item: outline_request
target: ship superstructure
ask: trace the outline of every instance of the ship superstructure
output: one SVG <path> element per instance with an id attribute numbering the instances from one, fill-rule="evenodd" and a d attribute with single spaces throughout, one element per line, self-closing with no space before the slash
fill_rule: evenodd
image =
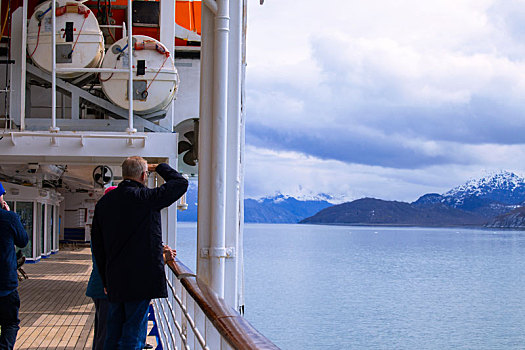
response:
<path id="1" fill-rule="evenodd" d="M 152 163 L 167 162 L 194 179 L 198 177 L 199 202 L 197 270 L 195 275 L 177 261 L 167 269 L 172 293 L 169 299 L 154 302 L 164 348 L 271 348 L 275 346 L 247 324 L 237 312 L 243 308 L 242 223 L 244 119 L 243 96 L 245 57 L 246 2 L 240 0 L 172 1 L 35 1 L 2 1 L 1 7 L 2 29 L 0 78 L 0 179 L 7 191 L 5 198 L 21 218 L 30 238 L 30 244 L 23 251 L 28 261 L 37 262 L 59 251 L 59 241 L 89 242 L 91 221 L 95 204 L 107 186 L 116 184 L 121 180 L 120 165 L 127 156 L 140 155 Z M 176 209 L 184 209 L 186 203 L 182 200 L 162 212 L 164 242 L 176 248 Z M 162 180 L 153 174 L 148 178 L 152 187 Z M 246 329 L 232 339 L 229 329 Z"/>

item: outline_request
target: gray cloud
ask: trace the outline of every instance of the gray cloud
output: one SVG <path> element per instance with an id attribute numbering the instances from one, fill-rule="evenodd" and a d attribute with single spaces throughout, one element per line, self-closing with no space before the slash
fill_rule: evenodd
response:
<path id="1" fill-rule="evenodd" d="M 312 41 L 314 59 L 319 70 L 317 83 L 298 86 L 296 81 L 286 82 L 276 77 L 275 81 L 252 82 L 248 94 L 255 105 L 264 107 L 249 110 L 247 126 L 247 142 L 259 147 L 297 151 L 324 159 L 333 159 L 346 162 L 400 168 L 418 168 L 432 165 L 470 163 L 470 159 L 459 159 L 455 151 L 439 146 L 439 152 L 428 152 L 426 143 L 452 142 L 459 144 L 522 144 L 525 131 L 525 105 L 521 97 L 525 90 L 517 73 L 523 66 L 498 57 L 470 55 L 443 54 L 443 65 L 430 53 L 421 55 L 411 48 L 404 48 L 387 41 L 355 43 L 353 39 L 326 42 Z M 413 68 L 404 59 L 419 63 Z M 350 51 L 341 48 L 347 43 L 352 46 Z M 391 56 L 382 58 L 381 53 Z"/>
<path id="2" fill-rule="evenodd" d="M 525 170 L 512 168 L 517 155 L 524 155 L 525 113 L 525 31 L 522 24 L 525 19 L 525 11 L 520 1 L 462 2 L 447 0 L 430 4 L 414 0 L 398 4 L 374 1 L 353 3 L 351 11 L 347 2 L 336 0 L 341 10 L 338 14 L 324 12 L 306 0 L 298 10 L 295 1 L 266 4 L 251 23 L 256 39 L 248 45 L 246 144 L 260 150 L 276 151 L 256 158 L 265 166 L 250 163 L 248 173 L 255 181 L 247 186 L 250 193 L 258 186 L 268 191 L 268 182 L 277 188 L 287 175 L 296 181 L 287 185 L 289 191 L 299 191 L 293 184 L 301 185 L 301 191 L 315 191 L 316 181 L 310 183 L 306 175 L 319 176 L 319 166 L 329 164 L 342 172 L 359 170 L 357 174 L 337 176 L 337 170 L 325 175 L 336 184 L 326 183 L 323 191 L 332 193 L 340 188 L 357 196 L 372 195 L 378 191 L 399 199 L 403 193 L 434 191 L 459 184 L 469 176 L 477 176 L 482 169 Z M 276 157 L 282 157 L 279 176 L 271 181 L 258 170 L 272 165 Z M 297 9 L 302 16 L 270 22 L 270 15 L 284 16 L 288 9 Z M 300 177 L 289 169 L 288 162 L 298 165 L 306 162 Z M 307 158 L 308 162 L 298 156 L 280 156 L 290 150 Z M 314 25 L 304 23 L 309 18 L 317 18 Z M 376 12 L 379 4 L 384 13 Z"/>

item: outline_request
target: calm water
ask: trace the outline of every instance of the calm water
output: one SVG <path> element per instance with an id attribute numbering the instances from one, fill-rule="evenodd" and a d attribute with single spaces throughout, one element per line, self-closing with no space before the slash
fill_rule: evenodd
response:
<path id="1" fill-rule="evenodd" d="M 288 350 L 313 349 L 525 349 L 525 232 L 452 229 L 319 226 L 299 225 L 246 224 L 245 229 L 245 316 L 254 326 L 280 347 Z M 195 264 L 196 224 L 180 223 L 178 239 L 178 256 L 194 270 Z"/>

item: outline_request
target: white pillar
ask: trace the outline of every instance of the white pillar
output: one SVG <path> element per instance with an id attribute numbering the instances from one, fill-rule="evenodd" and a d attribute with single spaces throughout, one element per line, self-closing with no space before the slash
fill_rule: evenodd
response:
<path id="1" fill-rule="evenodd" d="M 226 170 L 227 130 L 228 84 L 228 52 L 229 30 L 229 0 L 217 0 L 218 11 L 215 17 L 214 68 L 214 78 L 213 85 L 214 89 L 212 119 L 213 119 L 212 140 L 213 155 L 211 161 L 211 170 L 212 182 L 211 201 L 212 205 L 210 218 L 211 222 L 210 233 L 210 242 L 209 257 L 211 274 L 210 285 L 219 296 L 224 296 L 224 285 L 226 236 L 225 227 L 226 217 Z"/>
<path id="2" fill-rule="evenodd" d="M 244 39 L 245 1 L 230 1 L 222 0 L 217 2 L 218 8 L 203 6 L 202 21 L 201 70 L 199 154 L 199 193 L 197 274 L 233 307 L 237 308 L 244 303 L 243 296 L 243 249 L 242 244 L 243 218 L 243 178 L 244 124 L 242 104 L 242 90 L 244 79 Z"/>
<path id="3" fill-rule="evenodd" d="M 225 224 L 226 130 L 227 96 L 227 51 L 228 29 L 228 9 L 223 4 L 220 18 L 216 16 L 206 6 L 202 6 L 202 30 L 201 63 L 201 83 L 199 155 L 199 177 L 198 250 L 197 273 L 222 297 L 224 290 L 224 258 L 225 236 Z"/>
<path id="4" fill-rule="evenodd" d="M 172 248 L 176 248 L 176 232 L 177 214 L 176 210 L 177 206 L 176 201 L 175 203 L 161 211 L 161 218 L 163 234 L 163 242 L 168 245 Z M 176 168 L 177 162 L 176 158 L 170 158 L 167 162 L 171 167 Z M 148 187 L 153 188 L 155 187 L 155 182 L 153 181 L 153 177 L 152 175 L 148 182 Z M 162 178 L 155 173 L 155 175 L 153 175 L 157 177 L 158 182 L 156 186 L 160 186 L 163 182 Z M 172 134 L 174 138 L 177 135 Z"/>
<path id="5" fill-rule="evenodd" d="M 244 125 L 241 92 L 241 88 L 243 80 L 243 49 L 244 45 L 243 26 L 244 1 L 230 1 L 230 33 L 228 71 L 228 108 L 227 131 L 227 168 L 226 191 L 226 246 L 235 248 L 234 256 L 226 260 L 225 281 L 225 293 L 224 297 L 228 304 L 237 309 L 243 304 L 243 290 L 242 285 L 243 275 L 242 262 L 243 200 L 243 181 L 242 166 L 244 135 Z"/>
<path id="6" fill-rule="evenodd" d="M 209 284 L 210 268 L 208 262 L 208 258 L 204 256 L 203 251 L 210 246 L 210 217 L 211 203 L 210 199 L 211 189 L 211 178 L 210 180 L 212 151 L 211 143 L 212 125 L 212 100 L 213 88 L 212 83 L 213 79 L 213 46 L 214 48 L 213 25 L 214 15 L 207 6 L 202 6 L 201 15 L 201 32 L 202 36 L 201 51 L 199 119 L 199 129 L 198 150 L 199 156 L 198 203 L 197 246 L 197 275 L 204 281 Z"/>
<path id="7" fill-rule="evenodd" d="M 160 40 L 168 50 L 175 61 L 175 22 L 176 10 L 175 1 L 160 1 Z M 169 130 L 173 130 L 174 116 L 174 101 L 172 101 L 166 111 L 166 116 L 159 121 L 159 125 L 164 127 Z"/>
<path id="8" fill-rule="evenodd" d="M 25 130 L 25 122 L 24 118 L 25 114 L 25 103 L 26 93 L 25 89 L 26 63 L 26 51 L 23 38 L 25 29 L 24 25 L 25 21 L 23 20 L 27 14 L 27 10 L 24 15 L 23 8 L 19 8 L 12 12 L 11 27 L 11 38 L 10 42 L 11 48 L 11 54 L 14 59 L 16 64 L 13 64 L 10 68 L 10 81 L 9 104 L 9 115 L 11 120 L 20 125 L 21 130 Z M 24 3 L 26 7 L 27 0 Z"/>
<path id="9" fill-rule="evenodd" d="M 19 22 L 22 27 L 21 48 L 19 59 L 19 63 L 21 67 L 20 86 L 20 90 L 19 94 L 20 98 L 20 129 L 21 131 L 25 130 L 25 124 L 26 102 L 26 63 L 27 31 L 27 24 L 28 4 L 28 0 L 23 0 L 22 17 L 21 21 Z"/>
<path id="10" fill-rule="evenodd" d="M 128 63 L 129 67 L 128 76 L 128 97 L 129 101 L 128 112 L 128 127 L 125 131 L 130 134 L 138 132 L 134 127 L 133 122 L 133 59 L 133 49 L 132 26 L 132 0 L 128 0 L 128 49 Z"/>
<path id="11" fill-rule="evenodd" d="M 51 94 L 52 98 L 51 109 L 51 127 L 48 129 L 52 132 L 57 132 L 60 130 L 57 126 L 56 121 L 56 35 L 57 37 L 56 28 L 56 1 L 52 1 L 52 10 L 51 8 L 52 16 L 52 43 L 51 41 L 52 49 L 52 87 Z"/>
<path id="12" fill-rule="evenodd" d="M 175 20 L 176 10 L 175 1 L 161 1 L 159 7 L 160 5 L 160 17 L 159 21 L 160 27 L 160 40 L 163 44 L 169 51 L 174 58 L 175 48 Z"/>

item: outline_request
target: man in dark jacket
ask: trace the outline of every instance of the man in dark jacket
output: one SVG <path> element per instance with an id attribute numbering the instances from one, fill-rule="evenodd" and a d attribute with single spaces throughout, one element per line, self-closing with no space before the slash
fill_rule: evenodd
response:
<path id="1" fill-rule="evenodd" d="M 0 270 L 0 349 L 13 349 L 15 343 L 20 321 L 18 318 L 18 313 L 20 305 L 20 301 L 17 289 L 18 285 L 17 264 L 15 249 L 15 245 L 21 248 L 25 247 L 28 242 L 28 236 L 17 214 L 10 211 L 3 198 L 5 191 L 0 183 L 0 185 Z"/>
<path id="2" fill-rule="evenodd" d="M 152 165 L 148 166 L 146 161 L 140 157 L 130 157 L 123 162 L 122 167 L 123 180 L 117 188 L 103 196 L 96 205 L 92 226 L 92 249 L 110 303 L 109 308 L 105 349 L 142 349 L 147 323 L 147 311 L 151 299 L 167 297 L 167 290 L 163 259 L 163 249 L 160 211 L 177 201 L 187 190 L 188 182 L 183 176 L 166 164 Z M 159 187 L 150 189 L 145 186 L 148 174 L 154 169 L 166 182 Z"/>

